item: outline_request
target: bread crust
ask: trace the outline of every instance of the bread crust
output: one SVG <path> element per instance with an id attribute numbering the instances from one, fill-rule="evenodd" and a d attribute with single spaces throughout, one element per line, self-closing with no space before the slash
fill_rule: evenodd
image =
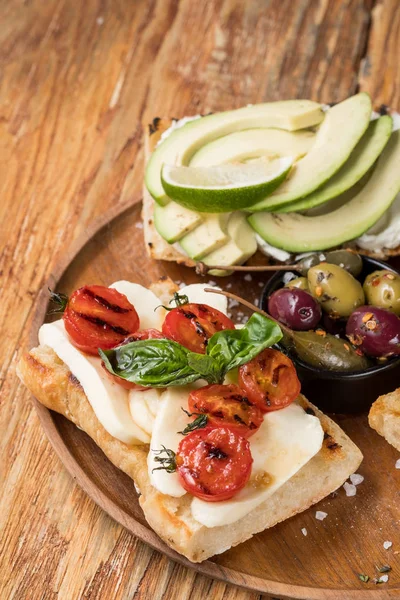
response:
<path id="1" fill-rule="evenodd" d="M 151 259 L 170 261 L 190 267 L 195 266 L 194 261 L 186 257 L 170 244 L 163 239 L 157 231 L 154 222 L 154 201 L 147 188 L 144 182 L 143 189 L 142 217 L 144 228 L 144 237 L 147 254 Z M 147 127 L 145 138 L 145 154 L 146 162 L 156 146 L 163 132 L 170 127 L 172 120 L 168 119 L 157 119 L 153 119 L 153 123 Z"/>
<path id="2" fill-rule="evenodd" d="M 188 494 L 179 499 L 159 493 L 150 483 L 147 465 L 148 445 L 128 445 L 114 438 L 106 431 L 98 420 L 78 380 L 50 347 L 40 346 L 21 356 L 17 371 L 20 378 L 32 393 L 44 406 L 65 416 L 90 436 L 113 464 L 133 479 L 140 490 L 139 501 L 148 522 L 157 534 L 172 548 L 194 562 L 200 562 L 248 539 L 257 533 L 306 509 L 340 487 L 350 474 L 354 473 L 362 460 L 361 452 L 340 427 L 300 395 L 298 401 L 306 410 L 319 418 L 325 433 L 323 448 L 300 471 L 261 505 L 233 524 L 209 529 L 198 522 L 192 517 L 190 506 L 191 498 Z M 170 295 L 172 282 L 164 281 L 158 285 L 158 294 L 163 288 Z"/>
<path id="3" fill-rule="evenodd" d="M 380 396 L 374 403 L 371 408 L 369 414 L 369 425 L 388 441 L 392 445 L 400 452 L 400 387 L 394 391 L 385 395 Z"/>
<path id="4" fill-rule="evenodd" d="M 195 262 L 181 254 L 174 246 L 167 243 L 158 233 L 154 225 L 153 217 L 154 209 L 154 201 L 144 183 L 143 190 L 143 200 L 142 217 L 144 225 L 144 234 L 147 252 L 152 259 L 171 261 L 191 267 L 195 266 Z M 161 137 L 162 133 L 168 129 L 173 122 L 173 119 L 157 118 L 152 121 L 154 122 L 145 128 L 145 161 L 147 162 Z M 372 251 L 363 249 L 359 247 L 353 242 L 343 243 L 343 247 L 352 249 L 360 254 L 381 260 L 400 255 L 400 245 L 393 249 L 385 248 L 378 251 Z M 260 253 L 263 258 L 269 262 L 269 258 Z"/>

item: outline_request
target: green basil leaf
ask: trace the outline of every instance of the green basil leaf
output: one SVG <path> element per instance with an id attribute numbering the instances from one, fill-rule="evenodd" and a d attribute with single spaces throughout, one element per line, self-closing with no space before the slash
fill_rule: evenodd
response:
<path id="1" fill-rule="evenodd" d="M 202 375 L 204 379 L 206 379 L 209 384 L 216 383 L 222 383 L 224 378 L 224 369 L 216 359 L 211 356 L 194 353 L 189 353 L 187 357 L 189 366 L 195 371 Z"/>
<path id="2" fill-rule="evenodd" d="M 188 350 L 174 341 L 165 339 L 152 339 L 135 341 L 111 350 L 98 350 L 108 371 L 113 374 L 140 385 L 154 387 L 161 387 L 186 385 L 199 379 L 202 376 L 188 365 Z"/>
<path id="3" fill-rule="evenodd" d="M 212 336 L 207 345 L 207 355 L 217 361 L 219 368 L 224 374 L 234 368 L 242 365 L 250 361 L 264 349 L 271 346 L 277 342 L 282 338 L 282 333 L 280 327 L 274 322 L 268 318 L 258 313 L 254 313 L 242 329 L 229 330 L 225 330 L 218 332 Z"/>

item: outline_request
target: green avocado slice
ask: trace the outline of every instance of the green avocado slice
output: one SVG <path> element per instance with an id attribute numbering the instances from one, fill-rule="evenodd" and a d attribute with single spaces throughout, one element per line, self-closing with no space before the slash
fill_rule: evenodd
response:
<path id="1" fill-rule="evenodd" d="M 392 131 L 393 122 L 391 117 L 387 115 L 379 118 L 371 122 L 367 130 L 351 154 L 348 161 L 321 187 L 305 198 L 275 209 L 280 212 L 300 212 L 320 205 L 338 196 L 353 187 L 365 174 L 372 166 L 378 158 L 389 139 Z"/>
<path id="2" fill-rule="evenodd" d="M 180 241 L 180 246 L 189 257 L 195 260 L 199 260 L 208 254 L 219 248 L 229 240 L 229 236 L 227 232 L 227 224 L 231 213 L 207 214 L 202 213 L 203 221 L 201 224 L 188 234 L 183 237 Z"/>
<path id="3" fill-rule="evenodd" d="M 325 119 L 318 131 L 314 145 L 308 154 L 296 164 L 286 181 L 272 194 L 260 202 L 250 207 L 250 211 L 272 211 L 283 205 L 305 197 L 322 185 L 332 177 L 348 159 L 352 151 L 368 127 L 372 109 L 370 96 L 365 93 L 360 93 L 336 105 L 327 112 Z"/>
<path id="4" fill-rule="evenodd" d="M 400 130 L 393 132 L 384 149 L 368 182 L 354 198 L 334 211 L 315 217 L 304 216 L 297 213 L 284 214 L 280 213 L 259 213 L 251 215 L 248 220 L 255 231 L 267 242 L 279 248 L 292 252 L 299 252 L 321 250 L 330 248 L 356 238 L 372 227 L 390 206 L 400 190 Z"/>
<path id="5" fill-rule="evenodd" d="M 292 156 L 296 161 L 309 152 L 316 138 L 315 133 L 309 130 L 302 130 L 293 132 L 271 128 L 259 128 L 240 131 L 224 136 L 205 145 L 194 155 L 190 162 L 190 167 L 207 167 L 221 164 L 227 162 L 242 162 L 254 158 L 266 156 L 273 158 L 285 156 Z"/>
<path id="6" fill-rule="evenodd" d="M 309 100 L 288 100 L 277 102 L 267 103 L 249 106 L 235 110 L 213 114 L 194 120 L 175 130 L 163 141 L 156 148 L 149 160 L 146 168 L 145 181 L 148 191 L 159 204 L 164 205 L 170 201 L 165 192 L 161 180 L 161 171 L 164 163 L 178 165 L 188 165 L 195 153 L 204 145 L 216 139 L 231 133 L 247 129 L 274 127 L 291 131 L 307 128 L 317 125 L 325 118 L 320 104 Z"/>
<path id="7" fill-rule="evenodd" d="M 203 216 L 199 213 L 188 209 L 174 202 L 170 202 L 167 206 L 161 206 L 155 203 L 154 210 L 154 225 L 160 235 L 169 243 L 173 243 L 179 240 L 201 224 L 203 220 Z"/>
<path id="8" fill-rule="evenodd" d="M 231 214 L 227 226 L 227 231 L 230 238 L 228 242 L 218 249 L 208 254 L 203 258 L 203 262 L 208 265 L 218 265 L 229 266 L 243 263 L 255 253 L 257 249 L 257 245 L 254 233 L 248 223 L 246 217 L 245 213 L 237 211 Z M 226 276 L 230 271 L 215 270 L 211 270 L 209 273 L 214 276 Z"/>

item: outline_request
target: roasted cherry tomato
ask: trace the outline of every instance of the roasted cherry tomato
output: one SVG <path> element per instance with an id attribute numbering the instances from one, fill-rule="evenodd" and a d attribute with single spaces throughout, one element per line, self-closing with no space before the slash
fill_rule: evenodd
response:
<path id="1" fill-rule="evenodd" d="M 237 385 L 232 384 L 228 385 L 209 385 L 193 391 L 190 393 L 188 401 L 189 409 L 190 413 L 197 413 L 206 414 L 208 418 L 208 424 L 217 427 L 227 427 L 244 437 L 248 437 L 254 433 L 260 426 L 263 420 L 263 413 L 258 407 L 252 404 Z"/>
<path id="2" fill-rule="evenodd" d="M 253 460 L 251 455 L 249 442 L 243 437 L 228 428 L 222 427 L 207 427 L 192 432 L 182 439 L 178 447 L 176 458 L 177 469 L 182 485 L 187 492 L 205 501 L 216 502 L 230 499 L 245 486 L 249 479 Z"/>
<path id="3" fill-rule="evenodd" d="M 263 412 L 267 412 L 284 408 L 293 402 L 300 392 L 301 386 L 294 366 L 292 362 L 287 356 L 280 352 L 271 348 L 267 348 L 252 360 L 239 368 L 239 385 L 246 393 L 250 401 L 259 407 Z"/>
<path id="4" fill-rule="evenodd" d="M 153 339 L 162 339 L 165 337 L 162 333 L 155 329 L 149 329 L 137 332 L 127 337 L 120 345 L 124 345 L 133 342 L 142 340 Z M 113 374 L 108 371 L 105 366 L 102 360 L 102 366 L 105 371 L 111 380 L 120 385 L 125 389 L 130 390 L 130 389 L 145 390 L 149 389 L 148 387 L 142 386 L 129 381 L 123 378 Z"/>
<path id="5" fill-rule="evenodd" d="M 134 307 L 128 300 L 126 296 L 111 288 L 97 285 L 83 287 L 75 291 L 70 297 L 63 315 L 64 325 L 75 346 L 86 353 L 98 355 L 98 348 L 109 349 L 120 343 L 130 334 L 136 332 L 139 327 L 139 317 Z"/>
<path id="6" fill-rule="evenodd" d="M 188 303 L 170 311 L 165 318 L 162 329 L 165 336 L 181 344 L 193 352 L 204 353 L 209 339 L 215 333 L 222 330 L 235 328 L 234 324 L 228 317 L 218 310 L 209 306 L 204 304 Z"/>

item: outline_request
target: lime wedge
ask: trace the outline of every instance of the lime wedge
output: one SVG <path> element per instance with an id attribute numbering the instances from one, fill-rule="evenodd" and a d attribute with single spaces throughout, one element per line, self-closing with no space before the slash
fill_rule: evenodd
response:
<path id="1" fill-rule="evenodd" d="M 293 163 L 293 157 L 283 157 L 271 161 L 261 158 L 246 164 L 225 164 L 208 167 L 195 167 L 163 165 L 161 176 L 163 186 L 167 195 L 178 203 L 192 210 L 211 213 L 226 212 L 243 209 L 265 198 L 275 190 L 286 177 Z"/>

